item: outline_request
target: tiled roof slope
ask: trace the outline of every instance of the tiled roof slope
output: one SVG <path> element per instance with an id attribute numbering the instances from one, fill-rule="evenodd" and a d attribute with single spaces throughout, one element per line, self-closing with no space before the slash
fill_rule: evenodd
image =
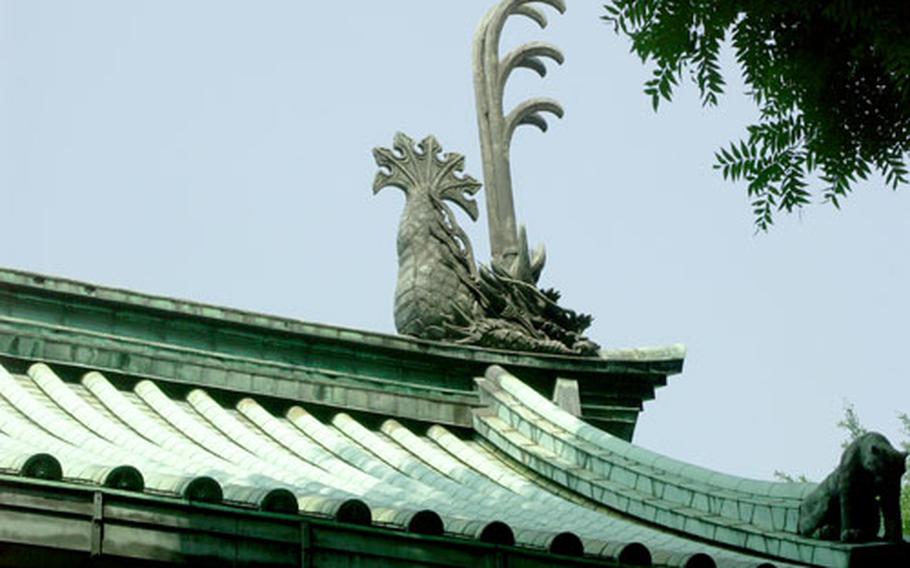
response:
<path id="1" fill-rule="evenodd" d="M 621 440 L 587 424 L 559 408 L 500 367 L 493 366 L 478 383 L 488 407 L 475 412 L 475 429 L 497 449 L 519 461 L 548 480 L 634 518 L 704 540 L 751 551 L 770 557 L 811 565 L 845 567 L 857 564 L 854 557 L 859 549 L 855 546 L 800 537 L 797 532 L 800 501 L 816 486 L 811 483 L 780 483 L 746 479 L 715 472 L 663 456 Z"/>
<path id="2" fill-rule="evenodd" d="M 576 358 L 478 349 L 312 324 L 0 269 L 0 567 L 17 554 L 26 564 L 34 549 L 88 551 L 94 556 L 140 558 L 169 565 L 210 559 L 214 563 L 302 566 L 359 566 L 365 557 L 382 566 L 503 566 L 531 568 L 634 565 L 732 567 L 809 565 L 845 568 L 910 564 L 908 546 L 878 544 L 849 546 L 800 538 L 794 533 L 799 503 L 810 485 L 769 483 L 723 475 L 649 452 L 630 443 L 638 413 L 668 376 L 682 371 L 683 347 L 603 351 L 600 357 Z M 64 556 L 58 565 L 70 566 L 77 557 Z M 552 392 L 566 410 L 549 401 Z"/>
<path id="3" fill-rule="evenodd" d="M 347 413 L 339 412 L 324 421 L 297 404 L 275 415 L 251 397 L 225 407 L 203 389 L 194 389 L 178 399 L 151 380 L 142 380 L 127 388 L 97 372 L 87 372 L 76 382 L 61 379 L 50 366 L 38 362 L 19 375 L 0 367 L 0 468 L 7 474 L 62 479 L 72 483 L 276 511 L 335 517 L 348 522 L 371 522 L 376 525 L 474 539 L 514 541 L 521 546 L 572 554 L 583 553 L 608 560 L 646 550 L 655 565 L 686 566 L 781 566 L 631 521 L 522 473 L 479 438 L 463 437 L 438 424 L 420 432 L 390 418 L 371 428 Z M 510 428 L 488 416 L 479 419 L 486 437 L 493 440 L 510 436 Z"/>

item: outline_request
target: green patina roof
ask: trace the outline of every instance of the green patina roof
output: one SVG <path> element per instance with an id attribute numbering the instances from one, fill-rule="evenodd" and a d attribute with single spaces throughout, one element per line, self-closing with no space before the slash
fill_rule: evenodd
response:
<path id="1" fill-rule="evenodd" d="M 448 344 L 394 335 L 350 329 L 249 312 L 188 301 L 99 286 L 73 280 L 8 269 L 0 269 L 0 286 L 38 297 L 55 298 L 64 303 L 68 300 L 88 305 L 95 303 L 99 306 L 116 303 L 119 312 L 150 310 L 168 314 L 171 318 L 182 316 L 189 321 L 197 318 L 260 329 L 262 334 L 271 331 L 297 334 L 315 339 L 354 344 L 363 347 L 397 350 L 403 353 L 430 354 L 442 357 L 492 364 L 512 364 L 530 367 L 565 370 L 660 372 L 673 374 L 681 372 L 686 349 L 681 345 L 627 349 L 608 349 L 603 351 L 600 358 L 584 358 L 545 354 L 523 353 Z M 97 320 L 96 326 L 109 332 L 130 333 L 128 329 L 116 329 L 114 320 Z M 152 327 L 133 330 L 135 336 L 160 340 Z"/>
<path id="2" fill-rule="evenodd" d="M 351 330 L 141 294 L 23 272 L 0 270 L 0 354 L 214 387 L 246 393 L 293 398 L 308 402 L 469 427 L 471 410 L 478 402 L 472 378 L 482 375 L 490 364 L 500 364 L 514 371 L 542 392 L 552 392 L 557 377 L 578 379 L 583 418 L 629 440 L 643 401 L 653 398 L 655 389 L 666 384 L 666 376 L 681 372 L 685 351 L 682 346 L 604 351 L 600 357 L 584 358 L 489 350 Z"/>
<path id="3" fill-rule="evenodd" d="M 224 406 L 205 390 L 197 388 L 186 393 L 168 394 L 155 381 L 143 380 L 127 389 L 94 370 L 75 380 L 65 380 L 41 362 L 15 374 L 0 366 L 0 472 L 65 479 L 78 484 L 119 489 L 258 510 L 296 514 L 356 522 L 344 507 L 360 506 L 365 512 L 361 522 L 399 530 L 472 539 L 493 539 L 491 526 L 505 522 L 508 542 L 538 550 L 552 549 L 558 538 L 577 540 L 590 557 L 608 559 L 632 543 L 644 543 L 658 565 L 665 559 L 707 554 L 726 565 L 750 565 L 748 556 L 669 534 L 634 522 L 523 476 L 479 438 L 461 437 L 439 424 L 419 431 L 390 418 L 373 427 L 342 411 L 320 419 L 298 404 L 273 413 L 251 397 Z M 52 464 L 41 469 L 34 463 L 36 454 Z"/>
<path id="4" fill-rule="evenodd" d="M 15 520 L 0 541 L 0 552 L 30 557 L 26 545 L 66 553 L 175 562 L 251 560 L 288 566 L 409 565 L 617 566 L 645 556 L 659 566 L 871 566 L 909 557 L 907 547 L 880 545 L 851 546 L 804 539 L 795 534 L 799 502 L 812 485 L 763 482 L 724 475 L 658 455 L 629 443 L 642 402 L 682 367 L 683 348 L 612 350 L 591 359 L 484 350 L 329 327 L 105 288 L 21 272 L 0 270 L 0 516 Z M 557 383 L 568 403 L 561 408 L 549 400 Z"/>

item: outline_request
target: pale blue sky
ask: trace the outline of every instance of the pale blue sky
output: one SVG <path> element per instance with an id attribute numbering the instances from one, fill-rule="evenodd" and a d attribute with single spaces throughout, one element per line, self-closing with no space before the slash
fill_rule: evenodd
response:
<path id="1" fill-rule="evenodd" d="M 389 144 L 397 129 L 417 138 L 433 132 L 447 150 L 465 153 L 469 173 L 481 177 L 470 68 L 470 39 L 490 0 L 400 0 L 335 2 L 194 0 L 100 1 L 0 0 L 0 186 L 5 234 L 0 265 L 325 323 L 392 332 L 391 308 L 396 275 L 395 238 L 403 198 L 391 190 L 372 197 L 372 146 Z M 898 439 L 896 411 L 910 411 L 910 387 L 903 367 L 910 316 L 910 228 L 905 221 L 910 195 L 870 184 L 849 197 L 842 211 L 816 205 L 801 216 L 781 217 L 771 234 L 754 236 L 746 193 L 723 182 L 710 167 L 715 148 L 739 135 L 756 114 L 729 67 L 730 93 L 717 109 L 704 111 L 690 87 L 655 115 L 640 87 L 648 72 L 599 18 L 601 2 L 569 0 L 569 12 L 541 33 L 525 20 L 511 23 L 504 44 L 542 38 L 563 48 L 568 61 L 543 81 L 523 73 L 510 85 L 509 102 L 531 95 L 556 96 L 568 113 L 544 135 L 529 129 L 517 133 L 512 159 L 519 222 L 527 223 L 532 243 L 545 242 L 550 257 L 541 284 L 560 288 L 567 306 L 596 315 L 590 336 L 609 347 L 686 343 L 689 349 L 685 370 L 646 405 L 635 440 L 647 448 L 730 473 L 767 478 L 777 468 L 821 478 L 836 462 L 843 433 L 836 428 L 844 400 L 852 400 L 866 425 Z M 480 259 L 489 258 L 485 221 L 467 226 Z"/>

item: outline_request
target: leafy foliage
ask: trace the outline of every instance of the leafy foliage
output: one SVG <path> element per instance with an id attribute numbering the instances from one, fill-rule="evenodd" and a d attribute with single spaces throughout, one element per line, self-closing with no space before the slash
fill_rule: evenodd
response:
<path id="1" fill-rule="evenodd" d="M 781 482 L 792 483 L 807 483 L 811 481 L 803 474 L 800 474 L 796 476 L 779 470 L 775 470 L 773 474 L 774 478 Z"/>
<path id="2" fill-rule="evenodd" d="M 848 438 L 842 442 L 841 446 L 845 449 L 854 441 L 867 432 L 867 431 L 861 424 L 853 404 L 849 403 L 844 403 L 844 416 L 837 424 L 838 427 L 844 430 L 848 433 Z"/>
<path id="3" fill-rule="evenodd" d="M 727 180 L 746 182 L 757 229 L 767 231 L 776 211 L 796 211 L 811 202 L 810 179 L 820 183 L 821 198 L 837 207 L 856 181 L 865 179 L 875 170 L 894 189 L 909 182 L 907 160 L 910 149 L 910 1 L 898 0 L 612 0 L 602 18 L 631 39 L 633 52 L 653 66 L 653 75 L 643 87 L 656 111 L 662 99 L 669 102 L 685 71 L 698 88 L 703 105 L 716 105 L 725 85 L 719 65 L 720 49 L 729 39 L 750 94 L 760 108 L 760 123 L 748 126 L 746 138 L 716 152 L 715 166 Z"/>
<path id="4" fill-rule="evenodd" d="M 906 535 L 910 534 L 910 480 L 905 480 L 901 493 L 900 505 L 902 513 L 903 533 Z M 900 444 L 902 450 L 910 452 L 910 416 L 901 413 L 898 417 L 900 421 L 905 438 Z"/>

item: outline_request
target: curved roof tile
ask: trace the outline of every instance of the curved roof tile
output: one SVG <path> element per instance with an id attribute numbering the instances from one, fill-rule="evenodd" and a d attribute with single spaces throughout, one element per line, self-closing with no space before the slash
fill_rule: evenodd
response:
<path id="1" fill-rule="evenodd" d="M 377 524 L 424 534 L 451 534 L 578 555 L 583 553 L 616 557 L 668 559 L 666 563 L 688 562 L 701 553 L 736 564 L 749 565 L 750 557 L 693 541 L 619 517 L 548 483 L 534 481 L 485 447 L 488 441 L 457 433 L 437 424 L 420 433 L 394 419 L 386 419 L 377 430 L 366 426 L 353 416 L 341 411 L 325 422 L 295 404 L 283 415 L 274 415 L 252 398 L 243 398 L 234 406 L 224 406 L 211 392 L 196 388 L 183 399 L 176 398 L 150 380 L 141 380 L 130 390 L 95 371 L 84 374 L 79 383 L 66 381 L 45 364 L 35 364 L 24 374 L 12 374 L 0 366 L 0 468 L 19 473 L 27 459 L 40 453 L 59 461 L 63 480 L 176 496 L 198 501 L 233 503 L 250 508 L 317 515 L 354 523 Z M 496 428 L 501 438 L 532 435 L 517 422 L 520 433 L 500 418 L 478 412 L 479 432 Z M 518 397 L 519 403 L 531 400 L 513 389 L 496 395 Z M 542 430 L 562 427 L 542 422 Z M 486 437 L 496 445 L 496 436 Z"/>
<path id="2" fill-rule="evenodd" d="M 559 408 L 503 369 L 494 366 L 477 382 L 489 406 L 487 410 L 475 413 L 475 428 L 496 447 L 552 482 L 640 520 L 694 537 L 750 550 L 758 554 L 811 564 L 847 566 L 849 562 L 849 545 L 803 538 L 797 534 L 798 511 L 802 498 L 815 485 L 766 482 L 739 478 L 713 472 L 661 456 L 594 428 Z M 685 565 L 709 565 L 717 556 L 706 549 L 707 555 L 683 556 L 673 553 L 662 561 L 671 565 L 682 557 Z"/>

